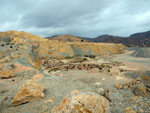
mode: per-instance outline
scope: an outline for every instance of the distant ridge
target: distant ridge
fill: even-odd
[[[131,35],[128,37],[122,37],[110,35],[102,35],[95,38],[90,39],[90,41],[94,42],[98,42],[111,43],[121,43],[125,45],[130,47],[131,46],[146,47],[150,47],[150,31],[145,32],[137,33]]]
[[[134,46],[143,47],[150,47],[150,29],[149,31],[138,33],[132,34],[128,37],[124,37],[116,36],[105,34],[106,35],[101,35],[95,38],[89,38],[79,37],[71,35],[58,35],[51,37],[49,37],[49,39],[54,40],[67,41],[71,42],[72,41],[81,41],[81,40],[85,42],[90,41],[88,42],[92,42],[101,43],[99,42],[108,43],[120,43],[125,45],[129,47],[136,47]]]

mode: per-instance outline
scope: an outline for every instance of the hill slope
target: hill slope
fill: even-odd
[[[25,48],[31,52],[35,54],[36,53],[35,57],[43,57],[47,56],[51,57],[68,56],[81,55],[81,56],[86,54],[89,55],[96,55],[109,54],[122,53],[124,50],[125,46],[124,46],[120,44],[104,44],[92,43],[84,42],[86,43],[77,42],[81,40],[77,38],[73,38],[73,42],[67,42],[55,40],[56,39],[52,40],[47,39],[37,36],[33,35],[29,33],[16,31],[10,31],[6,32],[0,32],[0,40],[7,41],[5,42],[10,43]],[[65,38],[68,39],[70,39],[70,37]],[[76,42],[74,42],[74,39],[76,39]],[[64,38],[66,36],[63,36],[63,40]],[[25,46],[27,47],[24,47]],[[33,58],[33,55],[32,56]]]
[[[57,36],[47,37],[47,39],[51,40],[55,40],[65,42],[89,42],[89,41],[80,37],[75,36],[71,35],[55,35]]]

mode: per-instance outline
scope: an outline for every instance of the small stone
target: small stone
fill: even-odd
[[[48,111],[48,106],[42,106],[42,110],[43,112],[41,113],[46,113],[47,109]]]
[[[116,84],[115,87],[116,88],[119,90],[123,88],[123,86],[118,84]]]
[[[124,109],[124,113],[136,113],[136,111],[134,111],[131,107],[127,107]]]
[[[145,111],[142,109],[140,109],[139,112],[142,113]]]
[[[140,96],[135,96],[130,98],[132,102],[133,101],[138,101],[142,100],[138,97]]]
[[[102,83],[98,82],[94,83],[95,86],[100,87]]]
[[[105,79],[106,78],[102,78],[103,82]]]
[[[72,94],[76,95],[80,93],[80,91],[79,90],[75,90],[71,92]]]
[[[128,89],[129,88],[127,84],[126,86],[125,84],[124,89]]]
[[[34,80],[38,79],[42,79],[44,76],[41,74],[37,74],[33,76],[32,79]]]
[[[142,82],[140,81],[136,81],[136,84],[140,84]]]
[[[53,101],[54,101],[52,97],[49,98],[43,102],[47,103],[53,103]]]
[[[102,88],[101,87],[98,91],[99,94],[103,96],[105,92],[103,91],[106,91]]]
[[[135,85],[136,84],[136,80],[132,80],[132,85]]]

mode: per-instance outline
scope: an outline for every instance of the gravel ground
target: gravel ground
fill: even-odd
[[[138,113],[150,113],[150,97],[144,96],[145,97],[140,96],[136,96],[133,92],[131,88],[124,89],[124,88],[118,90],[114,87],[116,83],[117,84],[122,85],[135,79],[139,78],[141,73],[143,73],[149,77],[150,71],[150,58],[140,58],[131,56],[132,51],[130,51],[125,54],[110,56],[101,59],[101,58],[89,61],[88,63],[102,64],[108,62],[106,63],[114,64],[114,62],[118,62],[111,68],[109,68],[109,72],[104,71],[100,72],[94,69],[92,70],[69,70],[65,71],[63,70],[59,70],[52,72],[48,73],[50,74],[40,73],[45,76],[39,80],[40,84],[45,86],[46,90],[44,91],[45,97],[35,101],[19,105],[20,106],[11,106],[10,102],[18,90],[20,86],[33,77],[37,72],[33,70],[28,70],[18,73],[17,73],[16,77],[7,79],[0,79],[0,113],[49,113],[54,106],[58,105],[63,98],[68,95],[74,90],[78,90],[82,92],[95,92],[100,94],[104,96],[109,100],[110,104],[110,109],[109,113],[124,113],[124,110],[129,107]],[[102,94],[101,90],[107,91],[106,93]],[[50,99],[50,103],[46,101]]]
[[[150,48],[146,47],[142,48],[135,48],[135,50],[131,55],[135,57],[148,58],[150,58]]]

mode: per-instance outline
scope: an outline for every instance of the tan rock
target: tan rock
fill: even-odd
[[[38,59],[34,59],[32,64],[35,69],[40,70],[41,68],[41,64],[39,60]]]
[[[11,56],[12,59],[17,59],[19,56],[19,54],[16,54],[12,53]]]
[[[136,111],[134,111],[131,107],[127,107],[124,109],[124,113],[136,113]]]
[[[136,80],[132,80],[132,85],[135,85],[136,84]]]
[[[0,79],[0,84],[3,83],[2,79],[1,81]]]
[[[80,91],[79,90],[75,90],[71,92],[72,94],[76,95],[80,93]]]
[[[125,84],[124,89],[128,89],[129,88],[127,84],[126,86]]]
[[[34,69],[28,66],[25,66],[21,64],[15,64],[15,68],[14,71],[17,72],[22,72],[28,70],[32,70]]]
[[[44,77],[43,74],[37,74],[33,76],[32,79],[32,80],[41,79]]]
[[[4,67],[1,63],[0,65],[0,70]]]
[[[4,70],[6,71],[1,71],[0,74],[0,78],[8,79],[9,78],[15,77],[14,71],[12,70]]]
[[[136,81],[136,84],[140,84],[142,82],[140,81]]]
[[[44,87],[38,83],[34,81],[30,80],[28,81],[20,87],[19,91],[17,93],[13,99],[12,98],[11,104],[15,105],[19,105],[23,103],[30,102],[38,99],[44,97],[44,92],[43,94],[44,88]]]
[[[135,96],[130,98],[131,101],[135,101],[140,102],[141,101],[141,97],[139,96]]]
[[[48,103],[53,103],[54,101],[55,100],[51,97],[48,98],[48,99],[43,102]]]
[[[132,88],[133,93],[138,96],[148,96],[148,93],[146,88],[144,84],[139,84],[135,86]]]
[[[115,88],[119,90],[123,88],[123,86],[118,84],[117,85],[116,83]]]
[[[107,99],[106,99],[102,96],[92,93],[79,93],[81,94],[73,95],[70,97],[65,97],[59,105],[55,107],[51,110],[51,113],[108,113],[109,105],[109,103]]]

